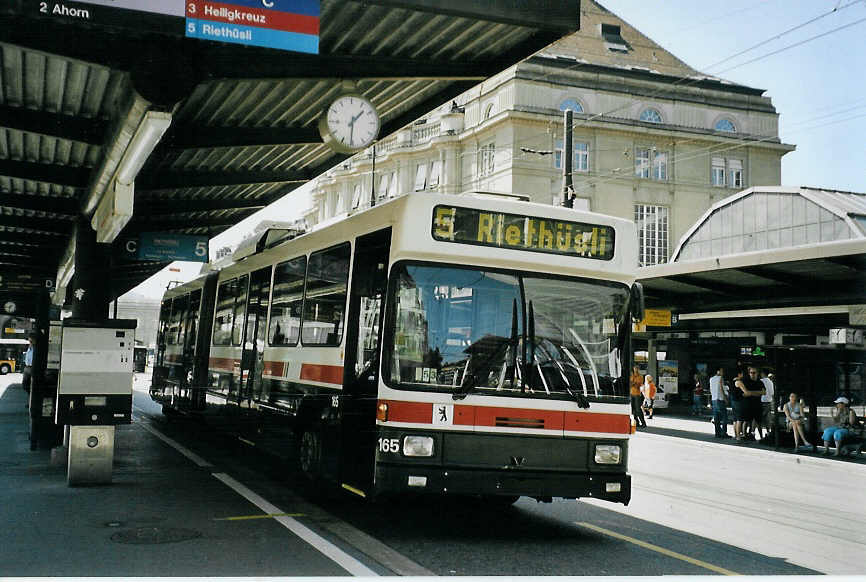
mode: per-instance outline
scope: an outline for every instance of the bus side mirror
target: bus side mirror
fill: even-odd
[[[630,289],[630,308],[632,319],[636,322],[642,321],[645,317],[645,302],[642,284],[635,282]]]

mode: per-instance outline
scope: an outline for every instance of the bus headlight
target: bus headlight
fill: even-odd
[[[433,452],[434,438],[427,436],[405,436],[403,440],[403,455],[410,457],[429,457],[433,456]]]
[[[616,464],[620,463],[621,455],[621,448],[619,445],[603,444],[597,444],[595,447],[595,453],[594,455],[595,463],[600,464]]]

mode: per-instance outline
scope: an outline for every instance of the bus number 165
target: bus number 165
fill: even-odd
[[[395,438],[378,438],[378,451],[385,453],[399,453],[400,449],[399,443],[399,439]]]

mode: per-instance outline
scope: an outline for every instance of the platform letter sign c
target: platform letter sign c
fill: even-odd
[[[134,255],[137,253],[138,241],[134,239],[131,239],[126,242],[125,247],[126,245],[126,251],[130,254]]]
[[[272,0],[270,1],[266,0],[262,0],[262,4],[267,8],[272,8],[274,5],[274,1]]]

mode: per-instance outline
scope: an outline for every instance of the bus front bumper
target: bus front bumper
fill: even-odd
[[[574,499],[590,497],[628,505],[631,494],[631,476],[626,473],[602,473],[590,474],[584,473],[535,471],[519,469],[495,470],[458,469],[426,466],[377,463],[375,475],[375,495],[404,494],[409,492],[452,495],[515,496],[526,496],[542,500],[558,497]]]

